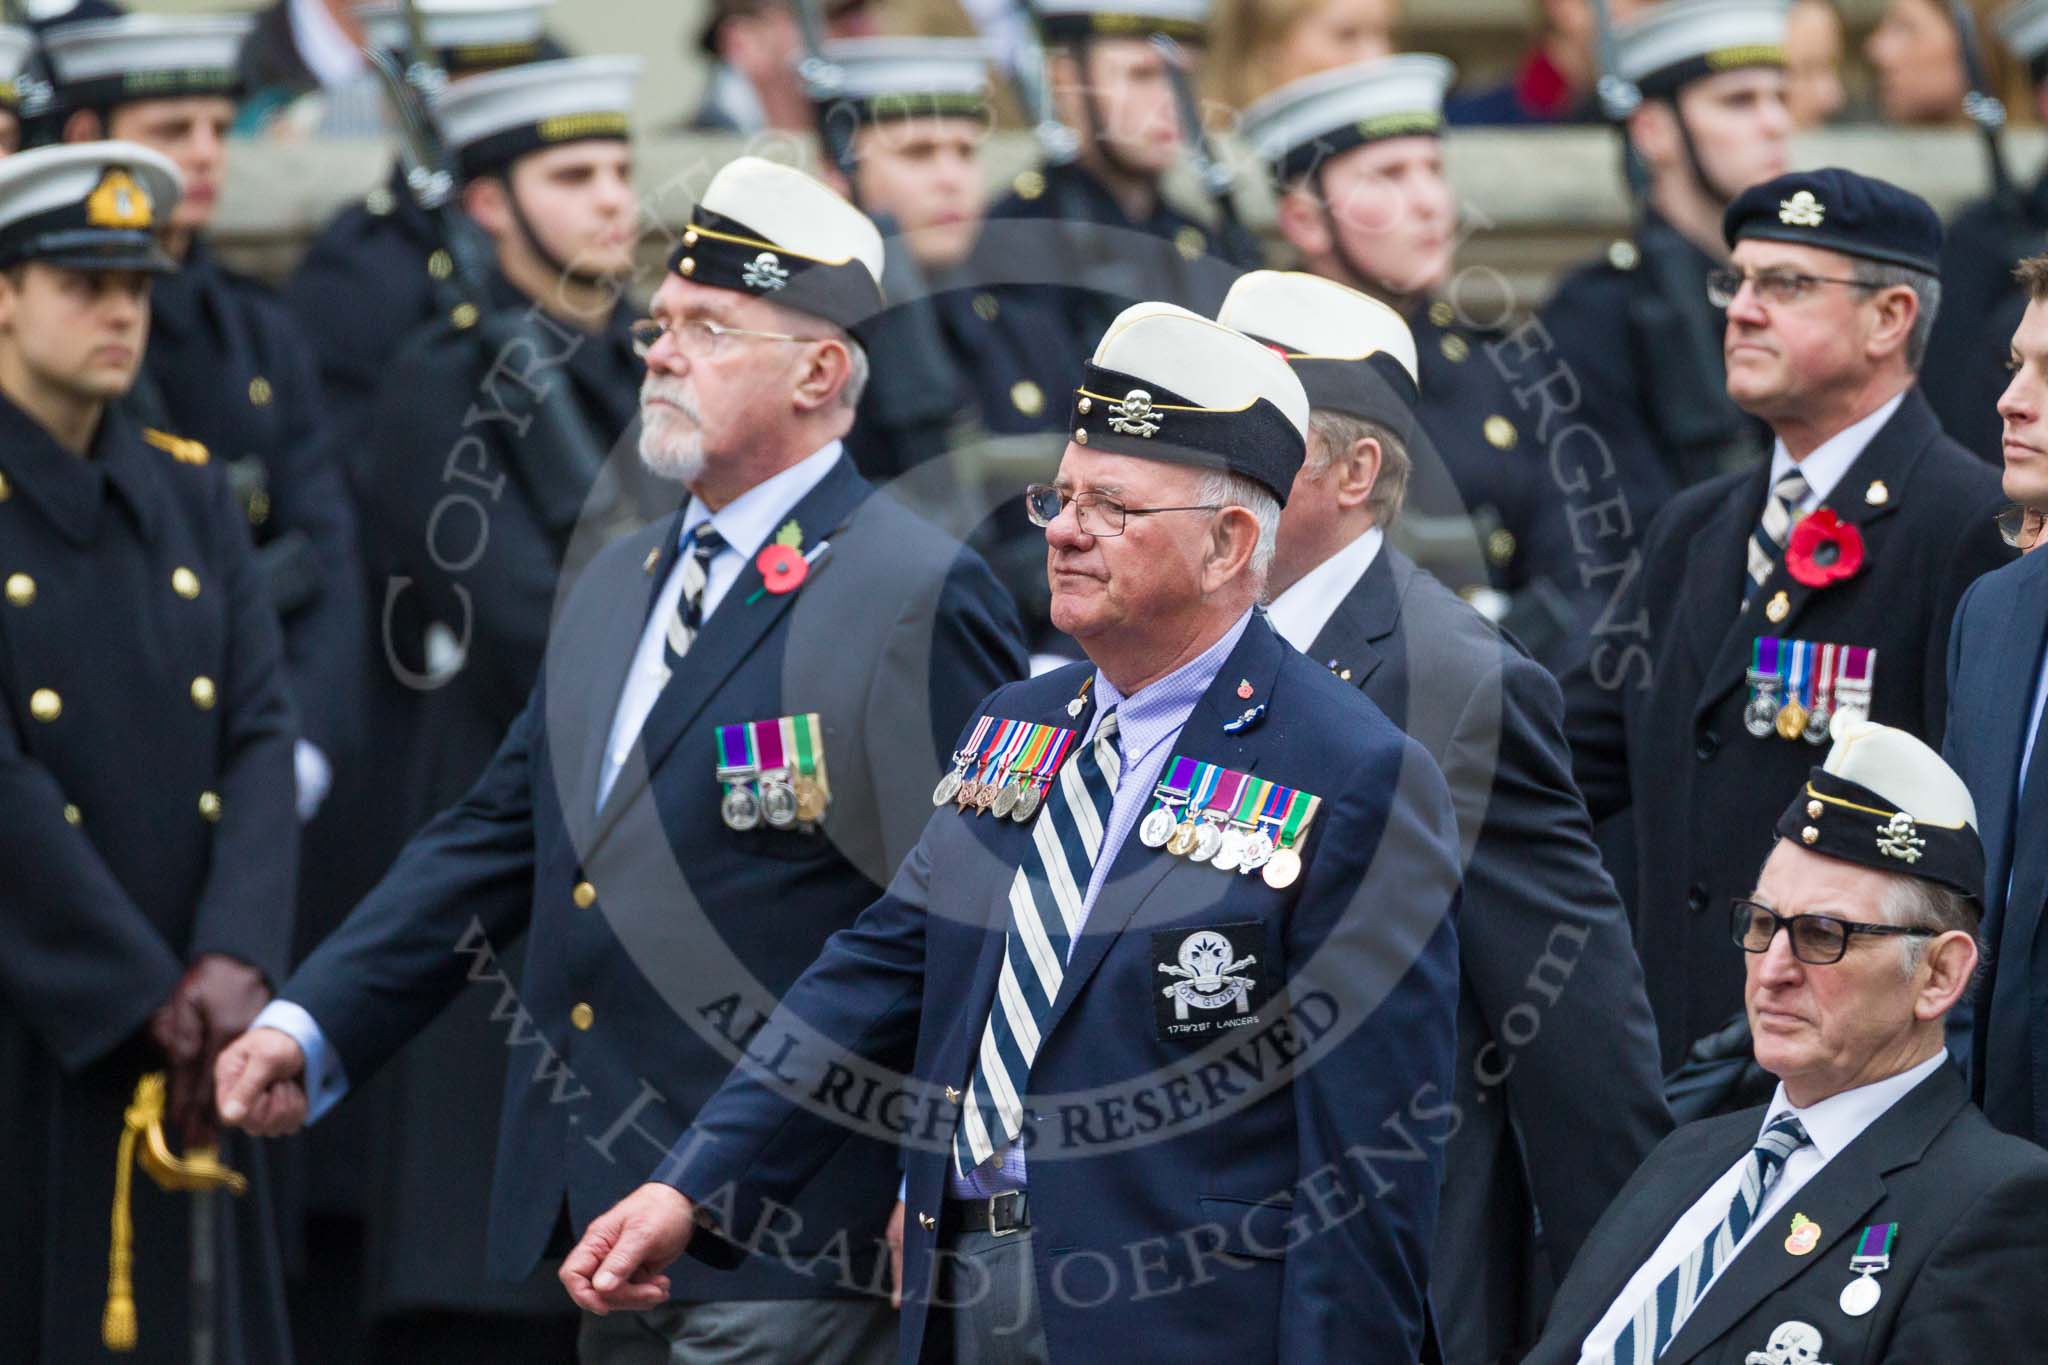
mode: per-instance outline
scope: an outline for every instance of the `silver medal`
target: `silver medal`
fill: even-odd
[[[1229,872],[1236,870],[1241,864],[1248,840],[1243,829],[1232,827],[1222,834],[1220,846],[1211,863],[1218,871]]]
[[[1018,800],[1018,786],[1013,782],[1004,785],[998,793],[992,807],[993,814],[999,818],[1006,818],[1012,815]]]
[[[762,813],[760,805],[751,789],[745,785],[733,785],[727,791],[721,802],[721,815],[727,826],[736,831],[750,830],[760,823]]]
[[[761,813],[769,825],[778,829],[792,828],[798,821],[798,800],[793,786],[786,779],[771,777],[762,779],[760,796]]]
[[[1196,831],[1195,847],[1188,856],[1194,861],[1207,862],[1214,858],[1222,846],[1223,833],[1214,822],[1204,821]]]
[[[1040,788],[1034,783],[1027,783],[1018,789],[1018,797],[1011,815],[1012,820],[1020,824],[1029,822],[1037,812],[1042,799]]]
[[[1176,823],[1173,808],[1161,805],[1149,813],[1141,823],[1139,834],[1142,845],[1151,848],[1162,848],[1172,835]]]
[[[1257,871],[1267,863],[1273,855],[1275,847],[1271,838],[1263,829],[1248,836],[1240,860],[1239,872],[1246,873]]]
[[[1816,745],[1826,744],[1830,736],[1830,724],[1833,712],[1831,707],[1824,701],[1819,701],[1808,716],[1803,737],[1808,743]]]
[[[1874,1275],[1867,1273],[1862,1273],[1844,1288],[1839,1299],[1840,1308],[1847,1316],[1858,1317],[1866,1315],[1876,1307],[1881,1297],[1881,1289]]]
[[[1744,711],[1744,724],[1749,733],[1758,738],[1766,738],[1775,732],[1777,715],[1779,709],[1773,693],[1767,690],[1753,695]]]
[[[964,766],[948,771],[940,780],[933,792],[932,803],[935,807],[943,806],[954,799],[964,779]]]

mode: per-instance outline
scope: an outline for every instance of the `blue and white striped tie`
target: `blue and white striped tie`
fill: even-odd
[[[1110,817],[1121,761],[1114,708],[1103,715],[1094,741],[1064,767],[1032,827],[1030,847],[1010,886],[1011,915],[996,994],[962,1106],[954,1147],[956,1165],[963,1177],[1019,1136],[1023,1117],[1021,1096],[1041,1040],[1041,1030],[1060,988],[1071,943],[1079,930],[1085,896]]]
[[[1795,467],[1774,484],[1747,547],[1747,566],[1748,580],[1744,585],[1744,602],[1745,608],[1757,589],[1769,580],[1784,551],[1795,518],[1794,511],[1813,490],[1804,475]]]
[[[1637,1309],[1601,1365],[1647,1365],[1656,1360],[1730,1259],[1752,1223],[1763,1200],[1791,1154],[1811,1141],[1797,1117],[1788,1115],[1768,1127],[1748,1157],[1739,1186],[1725,1218],[1704,1242],[1668,1273]]]

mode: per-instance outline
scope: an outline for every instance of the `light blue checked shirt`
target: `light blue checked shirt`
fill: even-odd
[[[1096,706],[1083,744],[1092,743],[1103,714],[1114,708],[1118,717],[1118,744],[1121,766],[1109,822],[1081,905],[1081,931],[1118,853],[1143,816],[1177,736],[1253,619],[1250,609],[1204,653],[1127,698],[1098,668],[1091,686]],[[998,1159],[975,1169],[968,1177],[950,1176],[949,1191],[958,1198],[981,1198],[1026,1187],[1024,1150],[1018,1144],[998,1148]],[[1071,944],[1081,941],[1077,931]]]

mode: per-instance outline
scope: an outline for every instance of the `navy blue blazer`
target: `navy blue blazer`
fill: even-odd
[[[791,511],[807,549],[831,541],[803,587],[773,596],[751,562],[723,598],[647,718],[639,741],[600,808],[599,769],[623,683],[653,600],[678,551],[676,517],[601,551],[569,593],[532,696],[472,791],[415,837],[382,882],[280,992],[310,1011],[358,1085],[470,981],[495,996],[505,1028],[506,1081],[491,1205],[488,1269],[500,1278],[524,1278],[547,1252],[564,1207],[577,1231],[643,1180],[833,931],[851,923],[916,836],[949,750],[939,753],[980,695],[1026,668],[1015,613],[981,560],[865,483],[843,458]],[[821,718],[832,802],[820,829],[730,831],[719,818],[718,726],[816,711]],[[799,1203],[798,1251],[851,1242],[869,1272],[898,1179],[892,1143],[848,1144],[813,1198]],[[813,1297],[849,1291],[825,1274],[814,1280],[762,1261],[735,1277],[704,1270],[673,1277],[682,1300]],[[525,969],[513,984],[492,951],[526,930]]]
[[[1261,616],[1253,621],[1176,739],[1172,751],[1321,795],[1301,878],[1285,891],[1126,840],[1075,943],[1024,1093],[1035,1274],[1053,1360],[1143,1359],[1413,1364],[1421,1344],[1443,1147],[1449,1136],[1456,1000],[1456,826],[1437,765],[1359,693],[1284,644]],[[890,1131],[902,1140],[907,1182],[901,1360],[917,1360],[931,1324],[938,1214],[945,1199],[957,1105],[947,1088],[966,1086],[996,991],[1010,911],[1007,895],[1032,827],[963,814],[939,809],[885,895],[829,944],[752,1047],[763,1064],[739,1069],[656,1173],[705,1207],[724,1234],[700,1234],[690,1252],[708,1264],[737,1265],[774,1243],[761,1231],[857,1132]],[[1161,996],[1178,949],[1200,930],[1223,934],[1256,980],[1244,1026],[1189,1037]],[[1067,709],[1093,671],[1080,663],[994,693],[980,713],[1085,730],[1093,712]],[[1269,708],[1258,725],[1227,733],[1246,687]]]
[[[1967,784],[1975,802],[1986,859],[1985,915],[1979,938],[1987,960],[1978,992],[1971,1051],[1972,1093],[1996,1126],[2039,1142],[2048,1139],[2048,943],[2040,933],[2048,891],[2048,746],[2037,746],[2024,798],[2019,792],[2019,774],[2048,628],[2048,555],[2036,553],[1977,580],[1960,600],[1947,651],[1949,709],[1943,754]]]

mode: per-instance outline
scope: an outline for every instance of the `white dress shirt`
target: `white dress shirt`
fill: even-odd
[[[837,440],[746,492],[714,515],[694,496],[684,514],[682,535],[710,520],[729,545],[708,567],[703,612],[707,621],[741,571],[794,508],[832,469],[843,451]],[[672,565],[637,649],[615,716],[600,786],[600,806],[669,676],[663,653],[668,618],[677,610],[682,576]],[[266,1005],[249,1026],[274,1028],[292,1037],[305,1057],[309,1123],[318,1119],[347,1093],[349,1085],[343,1064],[308,1011],[288,999],[278,998]],[[828,528],[811,528],[813,535]]]
[[[1273,599],[1267,610],[1273,627],[1293,648],[1307,653],[1336,610],[1374,562],[1383,544],[1384,534],[1380,527],[1372,526]]]
[[[1781,1082],[1758,1129],[1758,1136],[1786,1115],[1797,1115],[1811,1142],[1793,1152],[1767,1193],[1743,1238],[1736,1243],[1722,1271],[1759,1235],[1782,1239],[1789,1231],[1789,1222],[1778,1219],[1801,1189],[1883,1114],[1949,1059],[1946,1050],[1903,1073],[1836,1094],[1804,1109],[1790,1105]],[[1651,1256],[1641,1266],[1583,1342],[1580,1365],[1595,1365],[1604,1359],[1639,1306],[1667,1274],[1704,1242],[1726,1217],[1750,1158],[1747,1151],[1679,1218]],[[1695,1308],[1713,1292],[1712,1284],[1695,1302]]]
[[[1772,487],[1796,466],[1805,478],[1812,492],[1791,510],[1798,514],[1816,509],[1827,498],[1877,433],[1891,418],[1906,396],[1904,390],[1868,415],[1831,436],[1795,463],[1782,439],[1775,441],[1769,478]]]
[[[683,515],[679,536],[684,541],[708,520],[727,544],[709,563],[701,617],[707,622],[743,569],[775,533],[790,512],[831,470],[842,454],[842,443],[837,440],[739,496],[715,514],[693,496]],[[601,808],[670,675],[665,648],[668,621],[678,610],[682,588],[681,555],[674,560],[649,616],[624,684],[608,740],[596,794]],[[807,528],[812,535],[826,528]]]

